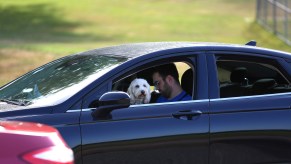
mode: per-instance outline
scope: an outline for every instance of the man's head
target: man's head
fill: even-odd
[[[153,78],[153,82],[156,88],[164,97],[169,98],[173,95],[172,94],[173,90],[176,90],[177,87],[180,87],[179,80],[179,75],[176,67],[174,63],[169,63],[171,64],[167,64],[155,67],[152,78]]]

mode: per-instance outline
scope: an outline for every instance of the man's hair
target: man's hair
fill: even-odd
[[[166,64],[155,67],[154,72],[152,73],[154,73],[158,72],[161,76],[163,79],[164,81],[165,79],[168,75],[170,75],[174,78],[177,83],[179,83],[179,76],[178,71],[175,64],[173,63],[168,63],[170,64]]]

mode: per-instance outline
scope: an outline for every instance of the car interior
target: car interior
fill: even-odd
[[[282,93],[291,91],[291,87],[290,83],[278,66],[276,64],[269,61],[258,61],[237,59],[219,58],[216,63],[217,67],[219,81],[220,93],[220,98],[234,97],[247,96],[267,94]],[[154,85],[152,81],[152,77],[153,67],[149,67],[149,68],[121,76],[113,82],[112,90],[122,91],[126,92],[132,80],[136,78],[142,78],[146,80],[150,84],[151,88],[151,99],[150,103],[154,103],[160,94],[154,89]],[[195,90],[194,86],[195,72],[193,68],[188,63],[184,62],[173,62],[176,64],[179,74],[180,79],[180,83],[182,87],[189,95],[193,96],[194,90]]]
[[[118,79],[114,82],[113,83],[112,90],[119,91],[127,92],[127,90],[132,80],[136,78],[142,78],[146,80],[150,84],[151,88],[151,99],[150,103],[155,103],[160,94],[157,90],[155,90],[152,78],[153,67],[151,67],[134,73],[129,75],[124,75],[122,78]],[[190,95],[192,96],[193,95],[194,87],[193,78],[194,72],[190,65],[185,62],[174,62],[176,65],[179,74],[181,87]]]
[[[224,60],[217,61],[217,65],[218,73],[220,84],[220,98],[232,97],[247,96],[255,95],[270,94],[286,92],[290,92],[291,90],[290,84],[283,74],[280,69],[273,65],[269,63],[250,62],[246,61]]]

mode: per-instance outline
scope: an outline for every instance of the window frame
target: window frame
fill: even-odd
[[[82,99],[83,103],[82,104],[82,108],[84,109],[88,108],[89,101],[97,100],[106,92],[112,91],[112,86],[116,79],[120,78],[123,76],[128,76],[133,73],[146,67],[147,68],[156,64],[162,64],[161,62],[168,63],[166,62],[173,61],[177,62],[180,61],[188,61],[191,66],[196,65],[195,79],[196,84],[193,88],[195,94],[191,95],[193,100],[199,100],[208,99],[208,77],[206,76],[207,72],[207,64],[205,56],[205,52],[197,51],[191,51],[187,50],[189,51],[184,52],[179,51],[166,54],[163,52],[157,52],[149,54],[134,58],[128,61],[121,66],[114,68],[115,73],[106,80],[101,83],[97,84],[95,88],[88,92]],[[151,103],[154,104],[162,104],[160,103]],[[182,60],[186,58],[188,60]],[[200,75],[203,78],[199,78]]]
[[[220,59],[224,59],[238,61],[253,62],[258,62],[261,64],[267,64],[274,67],[286,81],[290,84],[291,84],[290,78],[288,72],[284,66],[284,64],[285,60],[283,58],[272,56],[261,54],[254,53],[238,52],[232,51],[234,52],[224,51],[211,51],[213,52],[208,52],[208,68],[209,70],[214,69],[215,71],[209,73],[209,88],[213,90],[214,89],[215,91],[210,98],[211,99],[222,99],[220,96],[220,89],[219,84],[218,71],[216,62]],[[246,97],[244,96],[240,96],[236,97],[232,97],[222,98],[224,99]],[[257,95],[249,95],[252,96],[259,96]],[[209,65],[215,65],[210,67]]]
[[[188,56],[188,55],[184,56],[177,56],[170,58],[160,59],[153,62],[146,63],[130,70],[119,76],[116,76],[118,77],[112,79],[112,83],[111,90],[112,92],[113,86],[114,84],[123,80],[135,74],[137,74],[141,72],[156,66],[165,64],[170,63],[174,63],[181,62],[188,65],[192,70],[194,74],[193,75],[193,81],[192,100],[196,100],[196,87],[197,87],[195,79],[196,79],[196,64],[195,57],[193,57],[193,55]],[[180,74],[179,75],[179,79],[181,79],[183,74],[184,73]],[[147,80],[150,85],[151,86],[152,81]],[[156,103],[151,103],[154,104],[158,104]],[[181,85],[181,80],[180,83]]]

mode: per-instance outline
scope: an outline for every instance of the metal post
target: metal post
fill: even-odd
[[[263,4],[263,9],[264,13],[263,22],[266,27],[267,24],[267,10],[268,12],[267,8],[268,6],[267,5],[267,1],[263,1],[264,5]]]
[[[261,0],[257,0],[257,6],[256,4],[257,8],[256,15],[256,20],[259,21],[261,16]]]
[[[276,15],[277,11],[276,13],[277,9],[276,11],[277,7],[277,0],[273,0],[273,15],[272,13],[273,17],[273,26],[274,34],[277,34],[277,22]]]
[[[288,29],[289,23],[288,16],[289,14],[287,10],[285,10],[285,36],[287,40],[290,40],[289,36],[289,32]],[[285,5],[287,9],[289,9],[288,2],[288,0],[285,0]]]

